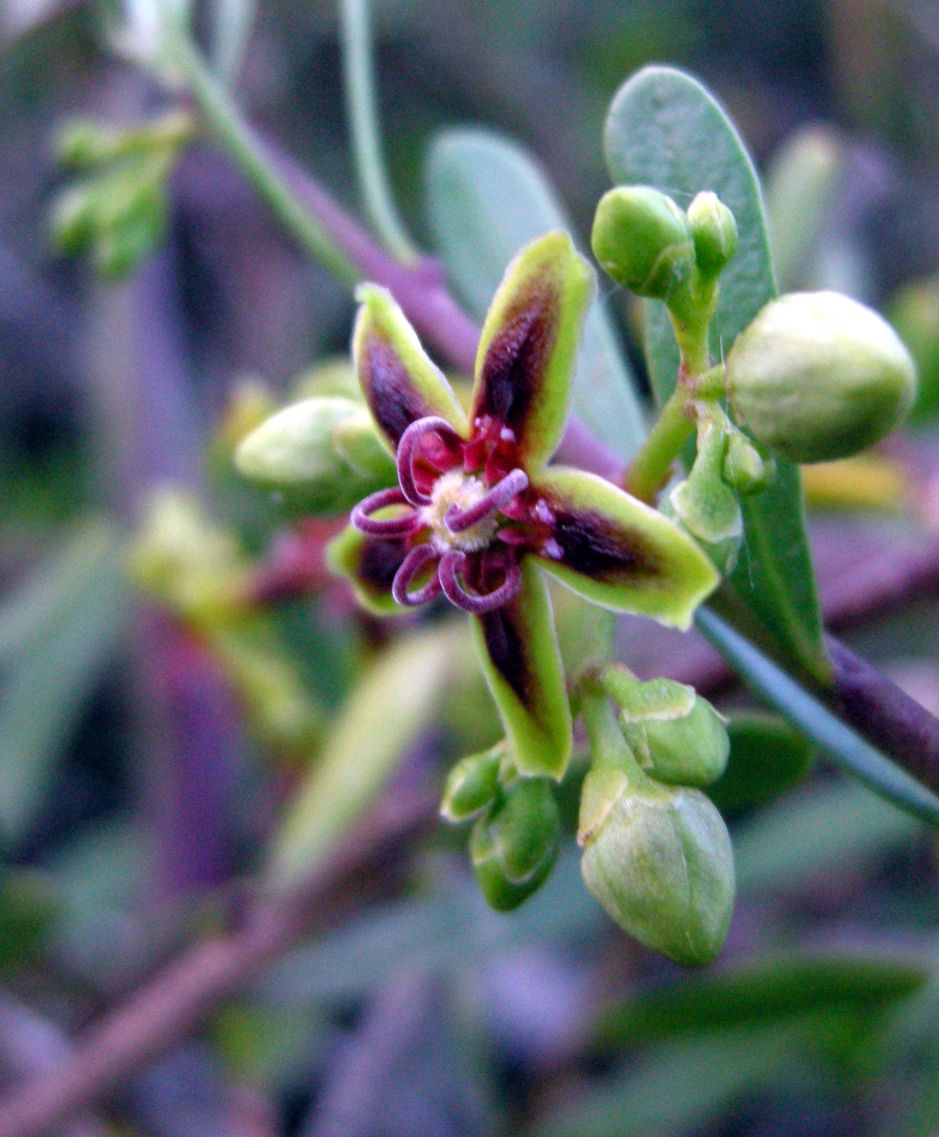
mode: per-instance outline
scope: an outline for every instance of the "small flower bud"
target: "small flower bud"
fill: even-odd
[[[687,214],[695,249],[697,267],[703,277],[712,281],[720,274],[737,251],[738,233],[735,218],[730,209],[712,192],[701,192],[694,199],[688,209]]]
[[[503,798],[492,806],[488,813],[478,819],[472,832],[469,851],[479,885],[488,903],[497,910],[509,910],[519,905],[543,883],[552,869],[557,855],[561,825],[559,811],[547,778],[524,778],[507,789]]]
[[[733,430],[729,435],[722,470],[723,480],[734,490],[743,495],[750,495],[761,492],[771,483],[775,475],[775,461],[771,458],[764,458],[753,444],[739,431]]]
[[[715,781],[725,770],[729,752],[729,740],[722,716],[690,686],[669,679],[658,679],[642,682],[621,672],[611,672],[605,683],[606,690],[621,709],[620,724],[625,740],[641,766],[657,780],[671,784],[700,787]]]
[[[578,839],[583,847],[582,876],[591,893],[621,928],[647,946],[683,964],[702,965],[712,961],[723,946],[732,912],[735,885],[732,847],[723,819],[708,798],[698,790],[667,787],[612,766],[599,765],[590,770],[584,783]]]
[[[368,493],[394,481],[394,467],[391,458],[382,451],[376,439],[368,462],[365,457],[368,446],[354,427],[342,434],[343,428],[363,421],[361,407],[351,400],[334,396],[311,398],[284,408],[256,428],[238,447],[235,457],[236,465],[242,474],[261,488],[279,491],[313,513],[339,513],[349,508]],[[342,443],[337,445],[337,431]],[[370,460],[373,467],[366,472]]]
[[[648,186],[616,187],[606,193],[598,204],[592,232],[592,248],[599,264],[616,281],[642,296],[663,299],[677,286],[689,278],[694,267],[694,247],[687,217],[671,198]]]
[[[498,792],[500,764],[505,754],[505,744],[501,742],[485,751],[465,757],[454,766],[446,779],[440,811],[443,817],[452,822],[462,822],[474,817],[492,804]]]
[[[876,442],[894,427],[910,407],[916,391],[915,369],[911,357],[891,327],[875,312],[848,297],[831,292],[789,294],[767,304],[735,342],[727,361],[728,389],[733,407],[758,441],[792,461],[808,463],[849,456]]]

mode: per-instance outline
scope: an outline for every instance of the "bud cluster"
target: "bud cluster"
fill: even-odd
[[[689,686],[663,679],[641,682],[621,667],[604,667],[582,699],[582,709],[590,741],[592,762],[582,790],[578,839],[583,848],[582,874],[587,887],[612,918],[628,933],[679,962],[695,965],[710,962],[723,945],[733,907],[734,871],[730,838],[719,812],[701,789],[724,773],[730,744],[722,717]]]
[[[455,823],[475,819],[469,842],[469,853],[479,885],[488,903],[497,910],[509,910],[518,906],[544,883],[555,863],[561,834],[561,820],[550,779],[539,777],[520,777],[511,760],[506,743],[502,742],[489,749],[463,759],[452,769],[446,781],[441,809],[442,816]]]
[[[710,289],[737,249],[737,227],[732,212],[711,192],[698,193],[685,213],[670,197],[650,186],[618,186],[607,192],[598,204],[592,234],[593,251],[601,267],[615,280],[640,296],[663,300],[671,307],[682,308],[687,305],[687,296]]]

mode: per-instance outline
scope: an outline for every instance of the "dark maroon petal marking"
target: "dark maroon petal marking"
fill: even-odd
[[[513,431],[520,444],[524,446],[527,425],[538,405],[556,337],[559,297],[557,288],[544,284],[529,290],[520,297],[515,307],[507,312],[503,325],[491,341],[481,370],[480,383],[473,411],[473,419],[483,416],[491,416]]]
[[[525,621],[521,607],[522,601],[517,594],[497,609],[479,616],[487,651],[493,664],[522,704],[527,706],[531,702],[532,692],[536,687],[533,669],[530,663],[525,632]]]
[[[491,514],[504,508],[521,492],[527,488],[529,480],[525,470],[515,469],[496,484],[471,508],[462,511],[455,505],[447,509],[444,520],[448,528],[454,533],[462,532],[478,523]]]
[[[420,455],[422,442],[427,436],[436,434],[459,439],[452,426],[443,418],[436,416],[425,416],[409,425],[401,436],[397,451],[397,472],[401,490],[408,502],[415,506],[431,504],[431,496],[420,489],[417,483],[415,463]]]
[[[631,579],[644,580],[659,575],[661,569],[658,558],[651,553],[642,532],[624,530],[621,524],[614,524],[602,514],[567,509],[560,503],[553,501],[550,505],[555,518],[551,534],[560,551],[560,562],[581,573],[599,580],[623,583]]]
[[[367,337],[360,351],[359,360],[360,381],[371,411],[377,423],[396,445],[407,427],[433,410],[422,398],[407,369],[391,344],[379,334],[373,333]]]
[[[391,591],[394,579],[409,550],[408,542],[402,538],[389,539],[367,536],[361,548],[355,574],[362,585],[377,596],[387,596]]]
[[[412,549],[401,564],[394,578],[391,589],[394,600],[402,606],[418,606],[436,597],[442,591],[436,570],[427,583],[414,592],[409,591],[411,583],[429,564],[437,559],[438,554],[434,548],[426,543]]]
[[[361,501],[352,509],[350,516],[351,524],[359,531],[370,535],[390,537],[403,536],[413,533],[420,527],[421,522],[419,516],[411,509],[397,517],[381,519],[372,518],[371,514],[387,506],[408,504],[401,490],[395,486],[372,494]]]
[[[521,587],[522,581],[521,570],[513,560],[505,563],[505,575],[501,584],[491,592],[484,594],[470,593],[460,577],[467,563],[467,557],[462,551],[452,550],[444,554],[441,559],[438,574],[443,592],[454,605],[475,614],[484,614],[499,608],[517,594]]]

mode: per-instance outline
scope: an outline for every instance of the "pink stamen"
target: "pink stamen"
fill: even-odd
[[[517,594],[522,584],[521,572],[516,562],[510,562],[506,565],[504,581],[489,594],[481,595],[469,592],[460,578],[460,574],[466,562],[466,554],[453,549],[442,556],[438,569],[438,577],[444,595],[456,606],[475,614],[485,614],[500,607]]]
[[[400,489],[409,503],[415,506],[429,505],[432,498],[418,488],[415,471],[415,461],[419,455],[421,442],[428,434],[434,433],[452,436],[458,440],[459,436],[452,426],[443,417],[427,416],[411,423],[402,434],[398,443],[396,463]]]
[[[409,505],[400,488],[392,487],[372,494],[355,505],[350,514],[351,524],[362,533],[389,538],[409,535],[417,530],[421,523],[419,516],[411,509],[402,515],[391,518],[377,519],[370,515],[385,507],[396,505]]]
[[[506,505],[528,486],[528,477],[524,470],[516,468],[498,482],[475,504],[468,509],[462,510],[454,504],[445,512],[444,521],[452,533],[463,532]]]
[[[412,582],[438,555],[435,549],[426,543],[417,546],[408,553],[397,570],[392,583],[392,597],[401,606],[418,606],[436,597],[442,591],[437,571],[426,584],[413,592],[408,591]]]

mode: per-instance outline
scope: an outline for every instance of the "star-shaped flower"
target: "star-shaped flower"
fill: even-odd
[[[509,267],[487,315],[478,347],[475,381],[468,416],[387,290],[364,285],[352,348],[359,379],[378,432],[396,458],[399,485],[366,497],[352,512],[350,526],[332,545],[332,564],[351,578],[361,601],[376,613],[400,612],[441,595],[471,614],[481,664],[507,731],[517,768],[524,774],[562,777],[571,751],[571,714],[542,568],[587,599],[619,611],[644,614],[668,624],[687,628],[695,609],[719,580],[700,548],[671,521],[602,478],[579,470],[547,465],[561,437],[567,414],[572,374],[582,324],[593,290],[593,272],[563,232],[554,232],[525,247]]]

